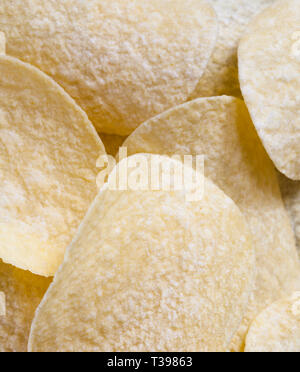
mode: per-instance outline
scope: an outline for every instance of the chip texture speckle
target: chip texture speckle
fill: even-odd
[[[280,0],[263,11],[249,26],[239,46],[239,73],[242,92],[254,123],[268,153],[280,172],[294,180],[300,180],[300,5],[299,0]]]

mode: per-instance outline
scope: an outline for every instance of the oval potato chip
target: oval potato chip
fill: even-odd
[[[97,174],[96,162],[99,155],[105,153],[104,146],[86,115],[64,91],[51,79],[35,68],[14,58],[2,55],[0,59],[0,224],[0,257],[5,262],[43,276],[53,276],[62,261],[65,249],[70,242],[89,206],[97,194],[96,178]]]
[[[76,101],[86,112],[98,131],[111,134],[128,135],[142,122],[177,104],[184,102],[195,88],[207,65],[216,41],[218,26],[214,9],[204,0],[67,0],[58,2],[57,0],[2,0],[0,7],[0,25],[7,38],[7,53],[36,66],[56,80]]]
[[[300,352],[300,292],[297,292],[287,299],[281,300],[273,304],[260,314],[251,325],[246,341],[246,352]]]
[[[29,347],[30,351],[211,351],[224,350],[241,321],[253,285],[254,273],[254,254],[249,233],[242,215],[231,199],[198,173],[204,184],[203,200],[188,202],[186,191],[135,191],[129,188],[125,191],[113,191],[115,175],[122,177],[124,171],[128,178],[128,186],[136,178],[135,171],[130,171],[130,164],[145,164],[140,177],[148,176],[151,164],[151,155],[142,154],[123,160],[110,175],[109,181],[96,198],[67,253],[63,264],[37,312],[32,326]],[[160,172],[154,173],[162,178],[169,174],[165,168],[184,164],[169,158],[155,156],[162,164]],[[191,177],[197,173],[189,168]]]
[[[201,97],[205,97],[227,95],[232,96],[241,97],[240,86],[238,76],[238,70],[237,51],[239,42],[250,21],[266,7],[277,0],[209,0],[216,12],[219,22],[219,34],[215,49],[206,69],[195,90],[188,99],[191,100]]]
[[[242,92],[254,123],[268,153],[280,172],[284,174],[289,178],[300,181],[300,5],[299,0],[282,0],[269,7],[256,18],[248,28],[246,33],[242,39],[239,48],[239,73]]]
[[[282,193],[284,202],[291,219],[293,225],[296,238],[296,243],[298,250],[300,256],[300,182],[291,180],[287,178],[283,175],[279,173],[279,180]]]
[[[256,289],[243,324],[231,348],[235,351],[242,351],[248,326],[257,314],[271,303],[299,288],[300,284],[300,266],[297,256],[293,234],[288,217],[283,205],[275,170],[262,145],[253,126],[244,102],[236,98],[223,96],[196,100],[175,108],[141,125],[122,145],[127,148],[128,155],[145,152],[170,155],[205,155],[205,175],[211,179],[238,205],[248,222],[253,236],[257,259],[257,272]]]
[[[29,333],[34,314],[49,285],[51,280],[46,278],[37,276],[27,271],[20,270],[13,266],[3,263],[0,259],[0,291],[5,292],[6,308],[6,314],[2,318],[0,315],[0,352],[25,352],[27,349]]]

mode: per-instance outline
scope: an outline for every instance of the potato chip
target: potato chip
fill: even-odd
[[[279,180],[282,193],[284,202],[291,219],[293,225],[296,238],[296,243],[298,250],[300,256],[300,182],[290,180],[283,175],[279,173]]]
[[[0,257],[5,262],[40,275],[49,276],[53,275],[62,261],[65,249],[70,242],[89,206],[97,193],[96,179],[97,173],[96,161],[99,155],[105,153],[104,146],[86,115],[64,91],[52,80],[35,68],[14,58],[2,55],[0,59],[0,214]]]
[[[232,200],[199,173],[170,158],[155,156],[161,163],[160,172],[155,172],[153,156],[142,154],[123,160],[111,174],[108,182],[97,197],[68,250],[63,264],[37,312],[32,326],[29,347],[30,351],[211,351],[224,350],[241,321],[253,285],[255,258],[250,236],[244,218]],[[200,177],[204,184],[203,200],[187,202],[187,191],[153,191],[149,190],[141,191],[129,188],[123,191],[113,191],[116,174],[123,180],[123,171],[128,177],[128,186],[135,180],[136,171],[129,166],[137,163],[144,164],[140,177],[147,177],[149,173],[165,178],[168,174],[167,167],[180,165],[194,176]]]
[[[127,137],[125,137],[114,135],[100,134],[101,139],[105,147],[107,155],[108,154],[114,156],[118,153],[119,149]]]
[[[287,299],[281,300],[273,304],[260,314],[251,325],[246,341],[246,352],[300,352],[300,292],[297,292]]]
[[[239,42],[251,19],[265,8],[277,0],[209,0],[216,12],[219,20],[219,35],[215,49],[206,69],[195,90],[190,97],[191,100],[201,97],[205,97],[227,95],[241,97],[240,86],[238,76],[237,50]]]
[[[5,318],[0,316],[0,352],[25,352],[27,349],[28,340],[30,328],[35,311],[47,289],[50,283],[50,279],[34,275],[27,271],[23,271],[12,266],[4,263],[0,259],[0,290],[5,294],[6,308]]]
[[[0,19],[1,30],[7,35],[7,52],[11,55],[33,64],[52,77],[67,91],[86,112],[98,131],[111,134],[128,135],[142,122],[177,104],[184,102],[195,88],[207,65],[215,44],[218,30],[216,15],[212,7],[204,0],[95,0],[86,1],[78,0],[66,0],[62,2],[55,0],[1,0]]]
[[[142,152],[165,154],[195,155],[206,154],[205,175],[212,179],[239,207],[246,217],[251,229],[255,245],[257,260],[257,281],[255,294],[243,325],[232,347],[235,352],[243,349],[245,337],[249,324],[259,312],[271,303],[297,289],[300,284],[300,266],[297,256],[293,234],[287,214],[284,208],[274,168],[263,148],[252,123],[244,103],[236,98],[223,96],[196,100],[175,108],[141,125],[123,144],[127,149],[129,155]]]
[[[242,40],[239,47],[239,72],[242,92],[254,123],[268,153],[280,172],[284,174],[289,178],[300,181],[300,53],[300,5],[299,0],[282,0],[269,7],[252,22]]]
[[[6,305],[5,294],[2,292],[0,292],[0,317],[2,317],[6,315]]]

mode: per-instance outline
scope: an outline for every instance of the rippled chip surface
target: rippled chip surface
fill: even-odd
[[[287,299],[281,300],[273,304],[259,315],[252,324],[246,340],[246,352],[300,352],[300,292],[297,292]]]
[[[300,180],[300,7],[299,0],[280,0],[260,14],[250,25],[239,46],[239,72],[242,92],[254,123],[268,153],[280,172],[294,180]]]
[[[7,36],[7,53],[34,65],[52,77],[66,90],[87,113],[90,119],[99,131],[111,134],[127,135],[133,131],[139,124],[173,106],[184,102],[192,92],[206,67],[216,41],[217,31],[217,19],[213,8],[204,0],[91,0],[87,1],[75,0],[59,1],[55,0],[1,0],[0,9],[0,21],[1,29]]]
[[[171,155],[175,154],[184,155],[205,155],[205,175],[210,178],[230,197],[234,200],[245,216],[250,227],[254,240],[257,259],[257,272],[256,289],[243,324],[231,348],[237,351],[243,350],[245,338],[249,324],[260,311],[273,302],[297,289],[300,285],[300,266],[295,245],[293,233],[288,216],[284,208],[274,167],[261,144],[244,103],[237,98],[223,97],[199,99],[173,109],[141,125],[124,143],[129,155],[146,152]]]
[[[29,346],[29,351],[213,351],[224,350],[241,321],[248,299],[254,276],[254,254],[249,233],[242,215],[233,202],[208,180],[204,180],[204,195],[201,201],[187,202],[185,191],[111,191],[114,171],[110,176],[108,184],[104,187],[94,202],[69,249],[64,262],[36,315],[32,328]],[[127,161],[149,165],[149,155],[136,155]],[[158,175],[166,176],[166,168],[177,161],[161,157],[162,167]],[[129,186],[136,176],[136,170],[132,169],[127,173]],[[121,175],[126,169],[126,158],[116,168]],[[148,169],[139,176],[148,175]]]
[[[49,276],[53,275],[62,261],[65,251],[87,210],[97,193],[96,178],[97,174],[96,161],[99,155],[105,152],[103,144],[86,115],[64,91],[52,80],[35,68],[12,57],[1,55],[0,60],[0,257],[5,262],[40,275]]]

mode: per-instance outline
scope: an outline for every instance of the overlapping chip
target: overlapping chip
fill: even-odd
[[[239,73],[242,92],[254,123],[268,153],[280,172],[294,180],[300,180],[300,7],[299,0],[280,0],[260,14],[250,25],[239,46]]]
[[[243,350],[247,328],[256,315],[271,303],[299,288],[300,284],[300,266],[295,245],[293,233],[288,216],[284,208],[274,167],[261,144],[244,103],[238,99],[224,96],[196,100],[175,108],[141,125],[122,145],[127,148],[128,155],[145,152],[171,155],[175,154],[184,155],[205,155],[205,175],[212,179],[225,193],[234,200],[245,216],[250,227],[254,241],[257,259],[257,271],[256,290],[243,324],[231,348],[235,351]]]
[[[157,172],[152,167],[152,155],[141,154],[121,161],[111,174],[109,180],[95,200],[68,250],[63,264],[37,312],[32,326],[29,347],[31,351],[224,351],[241,321],[254,280],[254,253],[249,232],[242,215],[231,199],[208,180],[176,160],[155,156],[162,163]],[[201,200],[190,202],[186,199],[186,189],[165,191],[160,189],[140,191],[132,188],[138,172],[140,179],[154,174],[163,177],[168,176],[170,167],[177,164],[190,171],[192,176],[200,177],[204,184],[204,194]],[[123,191],[113,191],[117,175],[123,181],[127,176],[129,188]],[[137,164],[144,165],[137,173]]]
[[[206,69],[195,90],[190,97],[191,100],[201,97],[206,97],[223,95],[227,95],[241,97],[240,86],[238,76],[238,71],[237,50],[239,42],[249,23],[255,15],[259,13],[266,7],[277,0],[209,0],[215,10],[219,20],[219,34],[216,47]]]
[[[65,249],[72,239],[73,235],[97,192],[96,180],[97,172],[96,161],[100,154],[105,154],[104,146],[86,115],[64,91],[51,79],[35,68],[12,57],[1,55],[0,60],[0,257],[5,262],[40,275],[53,276],[64,257]]]
[[[251,325],[246,342],[246,352],[300,352],[300,292],[296,292],[290,297],[279,301],[273,304],[260,314]]]
[[[1,30],[7,35],[7,53],[34,65],[52,77],[66,90],[87,113],[90,119],[99,131],[111,134],[127,135],[135,129],[139,124],[173,106],[184,102],[193,91],[205,69],[214,47],[217,35],[217,19],[213,8],[204,0],[91,0],[87,1],[75,0],[58,1],[54,0],[1,0],[0,19]]]
[[[4,263],[0,260],[0,289],[5,295],[5,316],[0,316],[0,352],[25,352],[27,349],[28,340],[31,324],[35,311],[43,297],[51,281],[52,280],[46,278],[37,276],[27,271],[23,271],[12,266]]]
[[[296,238],[296,243],[298,250],[300,256],[300,182],[291,180],[287,178],[281,174],[279,174],[279,180],[282,193],[284,202],[290,217],[293,225]]]

